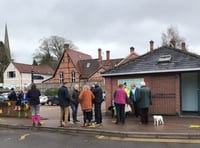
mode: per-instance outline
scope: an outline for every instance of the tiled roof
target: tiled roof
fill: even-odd
[[[87,60],[80,60],[77,65],[78,68],[81,75],[80,77],[83,79],[89,78],[90,77],[100,68],[100,64],[98,60],[99,59],[89,59]]]
[[[200,56],[189,52],[178,49],[167,47],[161,47],[157,49],[156,49],[151,52],[149,52],[124,64],[118,66],[110,70],[106,71],[102,73],[102,76],[110,76],[136,74],[158,73],[169,72],[174,72],[191,71],[195,71],[200,70]],[[167,61],[163,61],[159,62],[159,58],[166,55],[172,57]]]
[[[67,51],[70,57],[73,62],[74,65],[76,65],[79,60],[91,59],[91,56],[89,55],[76,50],[70,49],[67,50]]]
[[[31,73],[31,72],[33,68],[34,73],[37,74],[52,75],[53,75],[54,71],[51,67],[47,66],[38,66],[26,64],[18,63],[13,62],[13,65],[17,68],[20,73]]]
[[[114,59],[110,60],[109,59],[109,64],[107,63],[108,61],[105,60],[101,61],[98,59],[90,59],[86,60],[80,60],[77,65],[81,74],[81,78],[83,79],[87,79],[91,77],[94,74],[101,68],[105,69],[106,70],[110,69],[111,68],[112,68],[119,63],[122,59]]]

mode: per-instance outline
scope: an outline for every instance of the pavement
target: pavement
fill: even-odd
[[[48,108],[50,109],[50,107],[45,107],[45,108],[41,109],[41,119],[42,127],[32,127],[31,119],[27,118],[7,117],[0,117],[0,127],[9,128],[23,129],[38,130],[44,131],[61,132],[71,133],[86,134],[106,136],[122,137],[141,138],[153,138],[186,139],[200,139],[200,117],[196,116],[182,116],[184,117],[176,116],[163,116],[165,124],[163,125],[156,126],[153,124],[153,120],[152,116],[149,116],[149,125],[143,125],[139,124],[139,119],[135,117],[132,114],[126,117],[126,121],[124,125],[120,124],[115,124],[115,118],[113,118],[109,115],[103,112],[103,121],[102,125],[98,126],[85,127],[81,127],[83,118],[81,113],[78,114],[78,118],[81,122],[74,124],[70,124],[70,127],[59,127],[59,116],[58,107],[53,108],[54,116],[52,113],[48,113]]]

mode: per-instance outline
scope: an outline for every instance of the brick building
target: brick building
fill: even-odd
[[[55,71],[54,75],[50,78],[44,81],[43,82],[43,83],[50,84],[56,84],[64,82],[75,83],[79,83],[83,84],[86,83],[101,82],[103,88],[104,86],[104,79],[105,78],[101,77],[101,73],[114,67],[138,56],[134,51],[134,47],[130,49],[130,55],[123,59],[124,58],[116,59],[110,59],[110,51],[106,51],[106,58],[104,61],[102,57],[102,52],[100,48],[98,50],[98,58],[96,59],[92,59],[90,55],[81,52],[76,50],[70,49],[68,45],[64,45],[64,51],[61,59]]]
[[[118,84],[126,82],[130,88],[131,83],[135,83],[140,88],[140,82],[144,80],[146,82],[147,86],[151,88],[152,92],[152,100],[153,104],[150,108],[150,113],[155,114],[180,115],[200,115],[200,57],[199,55],[188,52],[185,47],[185,43],[182,44],[182,49],[177,49],[173,47],[162,47],[155,49],[153,47],[153,41],[150,42],[150,51],[145,54],[105,72],[101,74],[105,79],[105,87],[107,100],[106,101],[106,105],[107,107],[111,105],[111,99],[113,98],[113,94]]]

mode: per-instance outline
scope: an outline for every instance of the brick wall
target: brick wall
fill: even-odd
[[[117,83],[118,79],[129,79],[140,78],[144,78],[145,81],[147,86],[151,89],[152,93],[152,101],[153,105],[150,108],[150,113],[153,114],[167,114],[174,115],[179,113],[179,75],[175,74],[158,74],[154,75],[148,75],[132,76],[126,77],[128,76],[118,77],[106,77],[105,80],[106,100],[106,108],[108,108],[111,104],[111,99],[113,99],[113,94],[115,90],[117,87]]]

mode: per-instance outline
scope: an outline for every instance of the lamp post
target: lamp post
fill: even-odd
[[[31,83],[34,83],[34,71],[32,66],[31,73]]]

